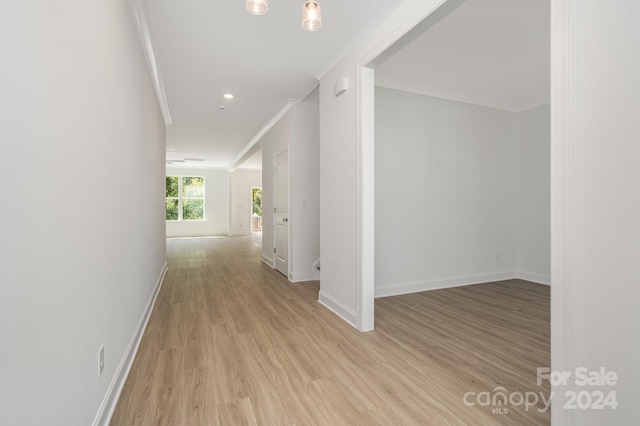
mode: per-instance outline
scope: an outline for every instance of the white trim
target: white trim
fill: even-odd
[[[228,234],[228,236],[232,237],[237,236],[248,236],[252,234],[250,231],[239,231],[237,232],[233,232]]]
[[[290,273],[289,276],[289,280],[294,283],[299,282],[313,281],[317,280],[316,274],[312,273]]]
[[[375,97],[374,74],[373,69],[358,65],[357,84],[357,157],[357,215],[358,219],[357,236],[357,283],[358,329],[362,332],[373,331],[375,324],[375,208],[375,141],[374,137],[375,123],[375,112],[374,103]]]
[[[128,376],[140,344],[141,340],[154,307],[156,299],[161,288],[168,268],[165,261],[155,286],[127,347],[104,397],[92,424],[95,426],[109,424],[114,412],[119,398],[126,380]]]
[[[364,65],[370,64],[417,26],[421,24],[426,18],[438,10],[438,8],[444,5],[449,0],[404,0],[370,35],[357,47],[356,57],[360,58],[358,62]],[[455,1],[457,7],[466,0]],[[431,25],[428,21],[426,24]]]
[[[462,286],[478,284],[513,279],[517,277],[516,270],[509,270],[507,271],[500,271],[489,273],[443,278],[415,281],[382,285],[375,287],[375,298],[400,295]]]
[[[172,125],[172,121],[165,90],[161,71],[158,66],[152,42],[146,12],[142,0],[129,0],[129,6],[134,19],[136,28],[144,55],[146,60],[151,79],[155,90],[159,106],[166,126]]]
[[[182,235],[170,236],[166,236],[166,239],[184,239],[205,238],[225,238],[229,236],[228,233],[221,233],[217,234],[213,234],[195,235]]]
[[[273,269],[275,269],[275,259],[269,257],[262,254],[261,257],[262,262],[266,264]]]
[[[356,33],[352,37],[341,44],[328,59],[309,75],[320,81],[326,75],[337,65],[348,56],[355,53],[356,57],[364,57],[365,60],[359,62],[363,65],[367,65],[380,54],[402,37],[447,0],[404,0],[393,11],[379,10],[378,13],[386,13],[386,17],[378,16],[371,18],[366,27],[356,29]]]
[[[236,156],[230,164],[228,168],[229,173],[235,171],[242,163],[256,152],[260,147],[258,143],[266,133],[278,123],[294,106],[301,101],[297,99],[289,98],[285,106],[260,129],[250,140],[245,146]]]
[[[550,285],[551,279],[550,274],[542,274],[535,272],[522,270],[518,269],[517,274],[517,278],[539,284]]]
[[[549,99],[543,99],[538,102],[522,104],[502,100],[469,93],[435,87],[407,81],[400,80],[389,77],[377,75],[374,82],[376,86],[404,92],[454,101],[491,108],[512,112],[521,112],[544,105],[549,104]]]
[[[374,180],[375,176],[374,145],[375,113],[374,109],[375,87],[373,61],[406,34],[448,0],[405,0],[350,53],[356,60],[357,71],[356,120],[357,177],[356,200],[357,205],[356,268],[356,301],[357,305],[356,328],[361,331],[369,331],[374,329],[375,269],[375,255],[374,250],[375,232],[374,201],[375,191]],[[320,80],[330,68],[325,66],[314,76]],[[451,4],[458,5],[465,0],[454,0]],[[337,65],[339,60],[332,58]]]
[[[320,291],[318,297],[318,302],[348,323],[357,329],[357,317],[356,313],[336,299]]]
[[[574,336],[575,315],[573,301],[574,271],[573,177],[574,168],[573,164],[574,150],[576,144],[574,82],[576,67],[576,48],[573,43],[576,37],[575,20],[578,0],[551,0],[551,177],[551,371],[575,371]],[[573,381],[569,380],[567,386],[552,386],[551,390],[556,396],[552,402],[551,413],[551,425],[571,426],[576,424],[575,410],[563,409],[561,399],[565,392],[572,389]]]

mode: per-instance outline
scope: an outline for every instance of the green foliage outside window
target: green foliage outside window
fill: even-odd
[[[176,176],[166,176],[166,220],[178,220],[179,216],[179,178]]]
[[[166,179],[166,197],[169,198],[169,197],[178,198],[179,196],[179,178],[176,176],[167,176]]]
[[[200,177],[183,177],[182,182],[182,189],[184,198],[204,198],[204,178]]]
[[[178,220],[179,216],[178,211],[179,206],[178,199],[167,199],[166,202],[166,220]]]
[[[256,187],[252,188],[253,212],[259,216],[262,216],[262,188],[254,188]]]
[[[203,200],[189,200],[185,199],[183,202],[183,220],[203,220]]]
[[[166,176],[166,220],[204,220],[204,178],[200,177],[190,177]]]

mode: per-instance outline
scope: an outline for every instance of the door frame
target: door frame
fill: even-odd
[[[576,127],[573,119],[576,107],[573,97],[577,48],[574,43],[576,35],[575,23],[578,0],[549,0],[551,11],[551,62],[550,66],[551,84],[551,305],[551,371],[574,371],[576,362],[574,351],[574,298],[575,278],[572,271],[575,242],[573,232],[573,159],[576,142]],[[381,31],[381,36],[376,39],[374,33],[371,44],[357,60],[358,100],[358,202],[365,202],[375,184],[366,177],[367,164],[371,165],[368,148],[374,141],[374,122],[371,118],[366,98],[370,96],[373,85],[367,68],[375,68],[375,59],[448,0],[405,0],[402,10],[398,9],[383,23],[394,29]],[[370,287],[373,281],[362,274],[373,262],[372,254],[358,248],[358,262],[359,276],[357,284],[358,296],[358,307],[357,318],[359,331],[367,331],[373,323],[373,310],[364,309],[371,301]],[[576,425],[575,410],[563,410],[557,401],[552,401],[551,425]],[[359,223],[374,223],[373,211],[359,208],[357,216]],[[552,386],[552,391],[561,395],[566,388],[562,386]],[[364,244],[365,234],[359,234],[358,244]]]
[[[277,157],[287,152],[287,174],[288,178],[287,193],[287,212],[289,220],[292,216],[291,208],[290,171],[290,164],[289,145],[286,145],[285,147],[274,152],[272,160],[273,186],[272,197],[274,210],[273,215],[273,268],[277,270],[277,255],[276,251],[277,239],[277,229],[276,212],[275,212],[277,200],[276,163]],[[290,220],[287,226],[287,269],[286,278],[291,281],[291,271],[291,235]]]

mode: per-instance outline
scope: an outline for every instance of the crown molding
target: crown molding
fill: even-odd
[[[538,102],[530,103],[516,103],[479,95],[415,83],[377,75],[374,82],[376,86],[400,91],[454,101],[512,112],[521,112],[544,105],[549,104],[549,100],[545,99]]]
[[[278,123],[294,106],[301,101],[297,99],[289,98],[285,106],[262,127],[236,156],[230,164],[228,168],[228,172],[232,172],[239,168],[243,161],[244,161],[256,152],[259,148],[258,143],[266,133]]]
[[[129,0],[129,5],[134,21],[147,64],[150,75],[156,94],[159,106],[166,126],[172,125],[172,121],[167,99],[161,71],[158,66],[150,34],[147,17],[144,5],[141,0]]]

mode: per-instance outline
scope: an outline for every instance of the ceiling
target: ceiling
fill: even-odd
[[[337,52],[358,40],[394,9],[402,0],[319,0],[322,9],[323,27],[317,32],[306,32],[301,27],[302,1],[271,1],[267,15],[257,16],[247,13],[244,0],[136,0],[145,20],[151,47],[166,95],[166,107],[171,123],[167,128],[167,159],[197,158],[205,161],[189,161],[175,165],[217,168],[235,167],[238,154],[287,104],[289,99],[303,99],[317,86],[317,80],[310,76]],[[236,97],[230,101],[223,99],[223,93],[232,92]],[[220,105],[226,105],[224,112],[219,109]]]
[[[245,10],[244,0],[133,0],[145,23],[143,30],[148,54],[159,81],[160,91],[166,95],[166,103],[160,102],[167,122],[167,160],[194,159],[175,164],[182,167],[233,168],[238,167],[259,168],[260,155],[243,149],[256,140],[293,100],[302,99],[317,86],[315,75],[361,39],[387,16],[403,0],[321,0],[323,26],[318,32],[306,32],[299,27],[303,0],[284,2],[271,0],[269,12],[262,16],[251,15]],[[517,111],[549,101],[549,0],[468,0],[420,34],[412,31],[411,40],[398,43],[397,51],[376,68],[376,85]],[[223,99],[223,93],[235,94],[232,100]],[[252,161],[241,165],[250,156]]]
[[[427,30],[418,35],[411,34],[412,40],[375,69],[376,85],[513,111],[521,111],[550,102],[550,0],[468,0],[436,22],[429,25]]]

